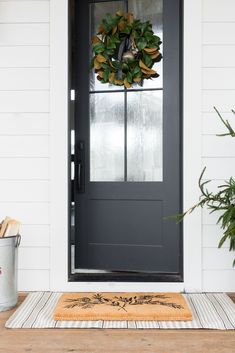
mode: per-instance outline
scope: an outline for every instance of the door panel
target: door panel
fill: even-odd
[[[162,214],[162,202],[155,200],[91,200],[90,205],[90,216],[92,220],[88,225],[88,230],[87,230],[89,243],[104,244],[125,244],[130,246],[134,244],[136,245],[161,246],[162,244],[162,234],[161,229],[162,223],[157,216],[155,217],[156,214]],[[127,228],[129,232],[128,237],[126,235]],[[107,214],[110,220],[107,223]],[[136,215],[140,215],[137,219]]]
[[[164,217],[181,212],[181,127],[180,104],[181,99],[180,72],[180,0],[140,0],[110,1],[80,0],[75,2],[75,44],[74,63],[76,97],[75,106],[75,173],[74,190],[75,212],[75,258],[76,268],[85,269],[99,269],[111,271],[129,271],[180,274],[182,265],[182,255],[181,228],[172,220],[165,220]],[[138,19],[151,21],[156,32],[164,41],[163,59],[157,69],[160,74],[160,78],[145,81],[142,87],[136,86],[129,90],[113,85],[99,83],[89,69],[91,55],[89,43],[98,25],[107,12],[114,13],[119,10],[124,10],[128,8]]]

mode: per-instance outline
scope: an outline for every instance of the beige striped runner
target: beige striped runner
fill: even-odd
[[[212,329],[227,330],[235,328],[235,305],[227,295],[223,293],[203,293],[183,294],[184,297],[192,311],[193,317],[193,321],[105,321],[101,320],[95,321],[57,321],[53,320],[53,313],[56,305],[62,293],[48,292],[36,292],[28,295],[26,299],[5,324],[6,328],[83,328],[112,329],[116,328],[129,329]]]

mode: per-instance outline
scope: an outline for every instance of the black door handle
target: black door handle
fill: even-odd
[[[75,181],[77,188],[77,192],[80,193],[84,193],[85,191],[85,154],[84,143],[83,141],[79,141],[78,143],[78,147],[76,151],[76,156],[75,160],[77,161],[77,163],[75,162],[75,166],[76,170],[75,175]]]
[[[81,188],[81,172],[82,166],[81,161],[79,161],[77,167],[77,178],[78,192],[80,192]]]

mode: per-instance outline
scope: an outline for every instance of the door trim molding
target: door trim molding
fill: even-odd
[[[50,80],[51,86],[50,95],[51,109],[50,114],[51,122],[50,127],[51,135],[51,172],[50,176],[51,196],[50,219],[51,223],[50,252],[50,290],[57,291],[117,291],[164,291],[201,290],[201,277],[202,273],[201,254],[201,212],[196,212],[186,219],[184,223],[184,283],[164,282],[145,282],[143,287],[142,283],[132,282],[84,282],[69,282],[67,265],[68,261],[68,150],[68,15],[68,0],[50,0],[50,51],[51,63]],[[193,204],[198,196],[197,180],[201,170],[201,50],[201,14],[202,0],[184,0],[184,103],[183,107],[184,123],[184,145],[183,162],[184,166],[183,177],[184,209]]]
[[[202,13],[202,0],[184,0],[184,91],[183,108],[184,112],[183,143],[184,148],[183,157],[184,171],[183,178],[184,182],[183,189],[183,205],[185,210],[197,202],[199,196],[198,179],[201,173],[202,166],[201,163],[201,137],[202,125],[201,121],[202,103],[201,93],[202,85]],[[186,291],[197,291],[202,289],[202,213],[199,209],[184,220],[184,281]]]

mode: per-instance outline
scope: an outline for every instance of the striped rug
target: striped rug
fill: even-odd
[[[235,305],[229,297],[225,294],[203,293],[183,294],[193,313],[193,321],[101,321],[57,321],[53,320],[53,313],[56,305],[62,293],[48,292],[36,292],[28,295],[25,300],[9,319],[6,323],[5,327],[10,328],[82,328],[111,329],[213,329],[224,330],[235,329]]]

